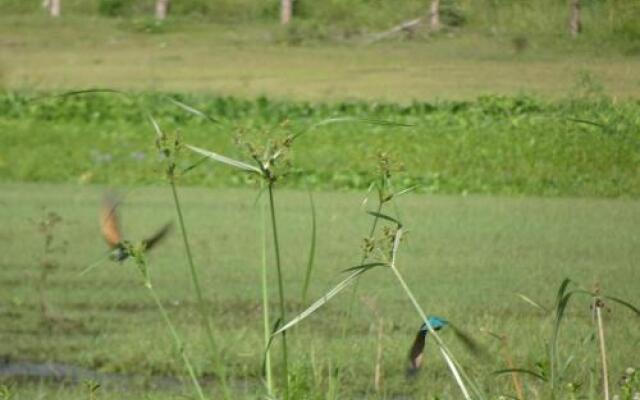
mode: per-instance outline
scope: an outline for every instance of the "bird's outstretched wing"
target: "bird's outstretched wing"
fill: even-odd
[[[153,235],[148,238],[143,240],[143,244],[146,252],[152,248],[156,245],[171,231],[174,223],[170,222],[166,224]]]
[[[410,377],[415,376],[422,364],[425,344],[429,329],[427,326],[427,321],[432,330],[436,331],[440,330],[449,324],[448,320],[435,316],[428,316],[426,320],[421,326],[417,333],[416,337],[409,352],[409,365],[407,371],[407,376]]]
[[[408,357],[409,364],[407,370],[407,376],[410,377],[414,376],[422,365],[423,353],[425,345],[427,332],[419,330],[414,341],[412,346],[410,349]]]
[[[104,197],[103,202],[100,221],[102,234],[109,247],[114,248],[122,241],[122,235],[119,226],[119,222],[117,212],[117,207],[119,202],[116,196],[112,192],[107,192]]]

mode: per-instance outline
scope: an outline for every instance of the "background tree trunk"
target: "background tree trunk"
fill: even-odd
[[[569,0],[570,15],[569,22],[569,30],[572,37],[577,37],[582,30],[580,14],[580,0]]]
[[[170,0],[156,0],[155,11],[155,18],[158,20],[164,20],[166,17],[169,5]]]
[[[441,28],[439,16],[439,0],[431,0],[429,15],[429,21],[430,30],[433,31],[437,31]]]
[[[294,0],[281,0],[281,24],[285,25],[289,23],[291,19],[292,15],[292,1]]]
[[[42,5],[48,12],[52,17],[59,17],[61,13],[61,0],[44,0]]]

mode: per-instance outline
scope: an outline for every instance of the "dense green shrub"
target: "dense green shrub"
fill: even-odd
[[[366,121],[386,121],[411,125],[403,127],[357,122],[321,126],[297,142],[293,154],[296,166],[287,182],[294,187],[313,187],[327,189],[364,189],[373,176],[369,167],[380,151],[389,152],[405,164],[395,178],[404,185],[417,185],[424,191],[440,193],[490,193],[559,196],[640,197],[640,101],[614,102],[606,97],[579,94],[561,101],[551,102],[529,97],[484,96],[472,101],[415,102],[408,105],[359,101],[320,103],[274,101],[263,97],[253,100],[203,95],[170,94],[175,98],[190,104],[219,121],[215,125],[175,106],[158,92],[139,96],[166,130],[181,132],[186,141],[234,157],[244,157],[234,146],[235,136],[277,140],[327,118],[352,117]],[[51,97],[32,101],[24,94],[8,92],[0,96],[0,146],[4,151],[0,159],[0,181],[53,181],[74,182],[80,179],[98,183],[152,183],[157,179],[153,132],[144,114],[132,99],[105,95],[90,95],[62,98]],[[201,168],[188,173],[183,182],[196,185],[234,186],[244,184],[246,176],[223,169]],[[187,157],[182,168],[195,161]]]
[[[126,13],[129,2],[125,0],[100,0],[98,4],[98,10],[101,15],[113,17],[118,16],[122,16]]]

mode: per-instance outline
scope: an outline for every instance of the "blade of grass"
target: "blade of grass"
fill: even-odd
[[[336,117],[334,118],[328,118],[313,124],[306,128],[293,135],[291,138],[292,141],[296,139],[304,134],[309,132],[319,127],[337,123],[356,122],[365,123],[373,125],[387,126],[404,127],[411,127],[414,125],[401,123],[396,123],[391,121],[368,119],[353,117]]]
[[[308,289],[310,282],[311,275],[313,270],[315,254],[316,242],[316,211],[312,193],[308,191],[311,213],[311,234],[309,254],[308,259],[302,292],[302,304],[306,304]]]
[[[508,368],[492,372],[492,374],[496,375],[507,374],[514,374],[512,373],[525,374],[534,377],[542,381],[546,382],[547,380],[544,376],[534,371],[526,369],[518,368]]]
[[[543,306],[539,303],[533,300],[529,297],[525,295],[520,293],[516,293],[517,296],[527,303],[539,309],[545,313],[549,313],[550,311],[549,309]]]
[[[218,162],[240,169],[249,172],[256,173],[262,175],[261,169],[243,162],[234,159],[206,150],[188,144],[184,145],[191,150],[197,153],[210,158]]]
[[[607,127],[603,124],[594,122],[589,120],[574,118],[567,118],[567,120],[572,122],[585,124],[595,126],[600,128],[604,128]]]
[[[384,263],[376,262],[353,267],[346,270],[352,272],[349,276],[340,282],[306,309],[273,333],[273,335],[277,335],[287,330],[296,325],[319,309],[340,292],[351,284],[358,276],[371,269],[378,266],[384,266]]]
[[[103,263],[107,261],[111,253],[111,252],[106,253],[106,254],[95,261],[88,266],[79,273],[78,276],[83,276]]]
[[[195,115],[203,118],[207,120],[212,123],[216,124],[220,122],[219,121],[205,113],[172,97],[168,97],[169,101],[186,111]]]
[[[398,225],[398,227],[402,227],[402,224],[396,219],[385,214],[379,212],[367,211],[367,213],[375,217],[389,221],[394,223]]]
[[[623,300],[616,297],[608,296],[604,295],[606,296],[601,296],[609,300],[611,300],[628,308],[634,312],[639,316],[640,316],[640,309],[628,302]]]
[[[179,174],[183,175],[189,172],[202,164],[210,158],[207,156],[203,156],[197,161],[181,170]]]
[[[565,293],[568,286],[572,281],[566,277],[562,282],[556,295],[555,312],[555,316],[550,348],[550,367],[552,398],[555,398],[555,392],[557,387],[558,373],[559,358],[557,350],[557,341],[560,324],[563,318],[566,307],[571,296],[571,293]]]

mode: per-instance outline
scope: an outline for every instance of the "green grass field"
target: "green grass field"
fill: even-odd
[[[362,205],[382,152],[395,161],[392,178],[397,189],[418,186],[384,211],[403,220],[407,233],[399,249],[398,267],[426,312],[444,317],[476,339],[485,351],[473,355],[447,327],[439,333],[488,399],[517,398],[510,376],[492,374],[513,365],[543,376],[521,375],[526,399],[551,400],[549,350],[554,324],[553,317],[521,299],[520,293],[552,309],[562,279],[569,277],[588,291],[600,286],[604,293],[640,306],[640,201],[640,58],[634,8],[615,1],[589,2],[585,7],[585,32],[577,41],[566,38],[563,13],[547,20],[542,2],[526,9],[526,19],[514,20],[524,9],[499,3],[494,15],[473,12],[480,2],[460,1],[467,25],[437,34],[365,43],[368,34],[390,27],[388,3],[369,14],[370,3],[351,0],[354,13],[339,19],[339,1],[307,7],[305,17],[288,29],[277,28],[252,0],[244,0],[245,17],[228,1],[224,11],[187,17],[179,12],[162,26],[134,13],[117,19],[95,16],[96,2],[69,0],[62,19],[48,19],[20,0],[8,0],[0,5],[0,231],[0,367],[26,362],[59,362],[101,373],[103,385],[92,395],[81,376],[77,381],[0,376],[0,399],[196,399],[177,348],[134,263],[105,262],[85,275],[80,274],[107,252],[99,227],[99,208],[106,189],[114,186],[126,196],[121,212],[126,237],[138,241],[177,215],[163,175],[166,159],[159,155],[144,107],[171,137],[245,161],[250,157],[237,142],[276,145],[293,133],[321,124],[297,140],[280,166],[289,173],[277,183],[276,200],[282,252],[287,318],[291,318],[342,280],[345,269],[359,264],[372,217],[364,212],[376,206],[374,196]],[[178,228],[148,258],[154,287],[186,344],[185,349],[209,399],[223,398],[218,367],[224,364],[233,398],[263,398],[263,309],[260,284],[262,252],[256,182],[220,164],[206,162],[178,177],[179,193],[219,352],[210,357]],[[408,350],[422,321],[388,267],[370,270],[360,280],[350,320],[351,288],[288,333],[290,399],[458,399],[463,398],[432,340],[428,342],[424,368],[415,380],[405,378]],[[557,339],[562,375],[555,399],[601,399],[601,365],[591,297],[577,294],[570,302]],[[611,392],[629,400],[640,388],[640,372],[626,385],[621,378],[628,367],[638,368],[639,316],[614,301],[605,300],[604,321]],[[301,298],[311,239],[311,213],[307,190],[313,192],[317,213],[317,247],[308,300]],[[270,241],[268,259],[271,323],[278,317],[276,273]],[[59,93],[98,87],[125,90],[130,97],[100,94],[60,97]],[[218,120],[214,125],[171,104],[167,97],[180,99]],[[51,212],[61,216],[49,244],[38,224]],[[182,146],[177,165],[179,173],[199,159]],[[413,17],[418,2],[407,0],[397,7],[398,18]],[[277,379],[282,368],[279,339],[272,355]],[[351,118],[359,121],[321,125],[331,118]],[[508,346],[491,335],[505,335]],[[493,18],[495,33],[484,23]]]
[[[400,267],[426,311],[453,320],[487,347],[490,356],[474,359],[445,331],[442,335],[491,394],[512,393],[508,378],[491,376],[491,371],[504,368],[497,342],[482,330],[507,334],[516,364],[529,367],[545,359],[544,348],[551,332],[551,320],[515,296],[518,291],[550,307],[561,279],[569,277],[589,288],[598,282],[606,292],[638,304],[639,207],[636,201],[615,200],[510,198],[479,196],[458,197],[411,195],[398,201],[410,233],[401,250]],[[102,187],[32,184],[3,184],[0,193],[3,249],[1,259],[0,353],[13,359],[64,361],[110,372],[135,373],[144,376],[182,373],[158,313],[143,288],[133,264],[106,264],[81,277],[77,274],[106,251],[97,224]],[[340,397],[372,396],[376,346],[382,346],[383,396],[407,395],[456,397],[456,390],[433,346],[428,350],[425,370],[417,381],[407,382],[403,377],[406,353],[420,322],[390,271],[378,270],[365,275],[359,288],[354,317],[345,337],[337,333],[343,322],[349,296],[345,293],[290,334],[295,380],[308,398],[322,398],[333,367],[341,370]],[[261,364],[261,314],[259,280],[260,255],[253,190],[183,189],[184,208],[216,333],[225,350],[223,356],[240,388],[245,380],[249,386],[237,394],[254,397]],[[317,266],[312,280],[311,297],[317,298],[339,279],[342,269],[357,264],[369,220],[360,207],[363,194],[317,193],[318,231]],[[210,374],[213,360],[206,358],[186,265],[177,234],[151,255],[152,279],[189,345],[188,349],[201,373]],[[283,240],[287,305],[290,315],[302,309],[300,295],[310,231],[310,216],[304,192],[282,192],[278,197]],[[573,303],[559,339],[563,357],[575,356],[569,375],[574,383],[595,378],[593,370],[598,355],[587,297]],[[174,215],[168,187],[141,187],[129,190],[123,212],[124,230],[134,238],[144,235]],[[612,380],[637,362],[637,321],[629,311],[611,304],[605,319]],[[43,240],[33,221],[46,211],[56,211],[63,219],[54,239],[68,242],[65,253],[52,256],[59,265],[42,286],[40,276]],[[41,294],[53,319],[47,324],[40,311]],[[384,338],[377,344],[378,317],[383,321]],[[525,379],[530,396],[540,387]]]

